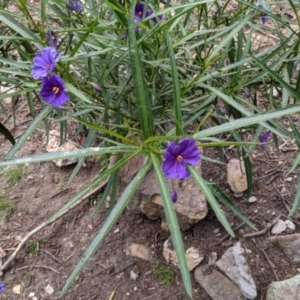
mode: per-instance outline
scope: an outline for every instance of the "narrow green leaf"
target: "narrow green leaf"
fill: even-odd
[[[103,132],[108,134],[118,139],[119,139],[125,143],[130,145],[134,145],[136,144],[122,135],[117,133],[112,130],[106,128],[95,124],[84,120],[80,118],[74,117],[73,117],[74,119],[83,124],[87,126],[100,132]]]
[[[0,171],[2,171],[5,165],[4,160],[8,160],[12,158],[20,149],[25,142],[26,142],[28,137],[30,136],[43,120],[43,119],[47,117],[53,109],[53,107],[51,106],[46,106],[40,113],[38,116],[36,116],[32,123],[31,123],[22,135],[14,145],[12,149],[7,154],[2,162],[0,160]]]
[[[181,273],[186,291],[189,296],[192,297],[192,288],[191,283],[190,274],[188,270],[182,238],[175,210],[171,199],[170,194],[166,180],[161,168],[161,165],[158,160],[156,156],[152,153],[150,153],[151,158],[154,168],[157,181],[160,191],[161,196],[163,201],[165,215],[171,235],[172,240],[179,264],[180,271]]]
[[[42,43],[33,32],[26,27],[20,23],[7,12],[2,10],[0,10],[0,21],[7,25],[9,27],[13,30],[19,34],[23,37],[31,40],[31,39],[36,43]]]
[[[300,105],[293,105],[293,106],[286,108],[264,113],[265,114],[254,115],[240,119],[229,122],[218,126],[208,128],[197,133],[192,137],[195,139],[200,140],[201,138],[211,136],[222,133],[222,132],[231,131],[235,129],[242,128],[251,125],[259,123],[276,118],[287,115],[299,112],[300,110]],[[263,124],[264,127],[267,127],[267,124]],[[271,130],[275,128],[271,128]]]
[[[147,86],[144,81],[144,73],[139,54],[139,51],[136,40],[136,34],[135,27],[136,29],[135,16],[135,6],[138,1],[134,0],[131,4],[129,20],[128,28],[129,42],[129,48],[131,64],[133,81],[134,81],[134,89],[135,93],[138,112],[141,126],[144,137],[146,139],[154,134],[153,120],[149,94]]]
[[[293,203],[292,207],[289,213],[288,217],[292,216],[296,211],[300,203],[300,174],[298,174],[298,183],[296,195],[294,200]]]
[[[147,162],[141,169],[138,173],[126,188],[118,201],[106,219],[99,231],[94,238],[92,242],[87,249],[81,258],[78,264],[71,274],[61,292],[60,297],[61,297],[67,292],[71,285],[73,283],[77,276],[86,264],[91,256],[92,256],[99,247],[105,237],[111,229],[115,222],[116,222],[128,203],[131,199],[132,196],[138,187],[149,170],[151,166],[151,162]]]
[[[189,165],[187,166],[193,178],[207,199],[207,200],[215,213],[217,218],[220,222],[226,231],[233,237],[235,236],[226,217],[223,212],[215,198],[211,190],[202,177],[195,169],[195,168]]]
[[[13,146],[15,143],[15,142],[14,138],[8,129],[1,123],[0,124],[0,133],[4,135],[11,143]]]
[[[113,146],[109,147],[103,147],[105,148],[97,147],[92,147],[83,149],[79,149],[70,151],[63,151],[50,153],[46,153],[23,157],[19,157],[12,159],[3,159],[0,163],[0,167],[9,165],[13,165],[29,163],[34,163],[38,162],[54,160],[63,159],[77,158],[89,156],[98,156],[103,154],[112,153],[120,153],[136,151],[140,148],[139,147],[129,146]]]
[[[282,77],[275,72],[269,68],[259,60],[255,57],[252,57],[255,62],[259,65],[259,67],[266,71],[268,74],[281,84],[284,89],[288,92],[298,101],[299,101],[300,97],[300,93],[297,91],[285,81],[282,78]]]
[[[170,33],[171,32],[167,31],[166,36],[166,40],[169,53],[171,69],[173,91],[174,103],[175,120],[176,130],[176,135],[182,135],[183,133],[182,113],[181,96],[180,81],[179,81],[177,68],[174,53],[173,46],[170,39]]]
[[[210,185],[210,187],[211,190],[215,196],[220,202],[227,207],[238,217],[245,223],[250,227],[255,230],[257,230],[255,226],[247,217],[231,200],[220,188],[218,185],[214,184]]]

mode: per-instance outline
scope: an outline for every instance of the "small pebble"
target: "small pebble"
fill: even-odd
[[[285,222],[283,220],[279,219],[272,228],[271,232],[273,233],[271,234],[279,234],[285,231],[287,226]]]
[[[209,255],[209,259],[208,257],[209,261],[208,262],[209,266],[211,266],[215,265],[217,258],[217,252],[211,252]]]
[[[35,293],[34,292],[30,292],[32,293],[29,293],[28,297],[31,297],[29,298],[34,297]]]
[[[293,177],[289,177],[285,178],[285,181],[289,182],[293,181]]]
[[[252,203],[257,201],[257,198],[253,196],[251,196],[248,200],[249,203]]]
[[[14,294],[21,294],[21,285],[18,285],[14,286],[12,290]]]
[[[119,233],[120,231],[118,227],[114,232],[115,233]]]
[[[130,278],[133,280],[137,280],[138,278],[138,274],[137,274],[133,271],[131,269],[130,274]]]
[[[52,286],[48,284],[45,288],[45,292],[49,295],[52,295],[54,292],[54,290]]]
[[[291,221],[290,220],[286,220],[285,223],[288,229],[291,229],[289,230],[294,231],[296,229],[296,225]]]
[[[218,234],[220,230],[219,228],[215,229],[213,231],[214,234]]]

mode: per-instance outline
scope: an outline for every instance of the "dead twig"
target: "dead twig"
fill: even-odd
[[[223,241],[224,241],[229,237],[231,236],[228,234],[227,234],[217,242],[212,245],[217,245],[223,243]],[[233,231],[235,231],[239,229],[244,225],[246,224],[243,222],[242,223],[238,225],[234,228],[233,227]]]
[[[258,236],[266,233],[280,218],[282,216],[280,215],[277,217],[263,229],[259,231],[252,233],[244,234],[243,237],[246,238]]]
[[[259,249],[260,249],[262,253],[263,253],[269,264],[275,277],[278,282],[279,280],[279,279],[275,271],[275,265],[272,263],[267,254],[265,251],[265,250],[258,248]]]
[[[106,184],[108,180],[108,177],[104,182],[90,192],[78,201],[71,206],[59,216],[56,219],[49,223],[50,222],[44,222],[27,234],[22,240],[16,249],[11,255],[5,263],[1,266],[0,271],[0,276],[2,276],[4,271],[16,256],[17,254],[30,237],[32,236],[41,230],[45,227],[51,224],[59,219],[65,215],[84,201],[102,189]]]
[[[288,212],[290,211],[290,209],[287,204],[284,198],[277,188],[275,184],[274,185],[274,181],[272,184],[275,190],[280,197],[285,207]]]
[[[118,271],[111,274],[109,275],[113,276],[118,274],[122,272],[128,268],[136,264],[138,262],[136,261],[130,264]]]
[[[26,266],[16,269],[16,271],[19,271],[20,270],[34,267],[35,268],[42,268],[50,270],[58,274],[62,274],[60,272],[51,267],[46,266],[42,265],[29,265],[31,266]]]
[[[62,261],[60,260],[51,253],[52,252],[45,250],[47,249],[42,250],[47,254],[55,261],[61,264],[62,264]]]

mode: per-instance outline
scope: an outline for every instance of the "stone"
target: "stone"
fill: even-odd
[[[169,191],[174,190],[177,194],[177,201],[174,205],[179,224],[181,230],[188,230],[195,224],[207,216],[208,210],[207,203],[204,195],[191,177],[183,181],[179,187],[179,180],[167,180],[169,187]],[[168,226],[166,224],[166,220],[164,212],[163,203],[157,183],[154,171],[152,168],[145,177],[137,190],[132,197],[130,202],[127,207],[131,211],[138,214],[142,213],[152,220],[161,219],[162,221],[162,228],[168,230]],[[121,194],[134,177],[141,167],[144,159],[143,155],[138,155],[134,157],[121,168],[119,176],[119,187],[118,194]],[[200,174],[201,170],[201,163],[200,163],[194,167]]]
[[[131,269],[130,274],[130,278],[133,280],[137,280],[139,276],[137,275],[139,274],[137,274],[133,271]]]
[[[268,237],[268,241],[272,243],[273,245],[281,247],[286,254],[293,262],[298,263],[300,262],[300,234],[292,234],[290,235]]]
[[[252,203],[257,201],[257,198],[253,196],[251,196],[248,200],[249,203]]]
[[[271,233],[274,234],[279,234],[285,231],[287,226],[286,227],[286,223],[283,220],[279,219],[274,225],[272,228]]]
[[[245,252],[238,241],[234,246],[230,247],[224,254],[219,261],[216,262],[216,266],[229,278],[239,287],[245,297],[249,299],[256,299],[257,295],[257,291],[255,283],[251,274],[251,271],[244,255]]]
[[[202,287],[213,300],[243,300],[245,299],[242,293],[238,287],[224,275],[218,271],[214,268],[207,265],[203,265],[196,268],[195,273],[195,279],[198,284]]]
[[[51,295],[55,292],[54,291],[53,287],[49,284],[45,287],[45,292],[49,295]]]
[[[21,285],[18,285],[14,286],[12,290],[14,294],[21,294]]]
[[[211,266],[215,265],[215,264],[217,260],[217,252],[212,252],[209,254],[208,261],[208,265]]]
[[[230,186],[231,190],[235,193],[240,193],[246,191],[248,187],[247,183],[247,179],[245,171],[245,167],[244,162],[237,159],[232,159],[228,162],[227,167],[227,181]]]
[[[266,300],[297,300],[299,299],[300,287],[300,275],[297,275],[293,277],[282,281],[272,282],[268,287],[267,293]]]
[[[204,256],[199,254],[199,250],[193,247],[191,247],[186,250],[185,258],[186,256],[187,266],[189,271],[192,271],[195,267],[199,265],[200,263],[204,258]],[[168,263],[172,263],[174,266],[178,267],[179,265],[178,261],[177,256],[174,250],[170,249],[170,245],[169,240],[164,241],[163,255],[164,257]]]
[[[60,132],[57,130],[50,130],[49,135],[48,144],[47,141],[47,136],[45,136],[44,141],[46,145],[46,151],[49,152],[71,151],[73,151],[79,149],[72,143],[65,141],[61,146],[60,143]],[[76,158],[71,158],[69,159],[65,159],[53,160],[56,166],[61,167],[67,166],[75,163],[79,160]]]
[[[135,243],[131,243],[125,250],[126,255],[136,257],[145,260],[151,260],[152,258],[151,252],[150,249],[143,245]]]
[[[295,231],[296,227],[296,226],[292,221],[288,220],[286,220],[285,223],[287,227],[288,230],[291,231]]]

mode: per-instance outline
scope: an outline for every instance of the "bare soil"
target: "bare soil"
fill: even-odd
[[[169,237],[169,233],[161,230],[159,220],[152,221],[143,216],[124,211],[119,220],[66,295],[60,299],[81,300],[135,299],[140,300],[156,299],[181,300],[189,299],[185,292],[178,269],[166,263],[162,255],[163,243]],[[107,213],[107,208],[103,208],[99,214],[90,218],[98,199],[96,195],[32,237],[19,253],[17,258],[0,279],[6,286],[5,292],[0,295],[0,299],[27,299],[32,292],[37,299],[58,299],[63,286],[80,259],[85,249],[99,229]],[[52,162],[43,162],[23,167],[22,179],[16,184],[11,186],[0,173],[0,192],[7,195],[15,207],[0,228],[0,246],[7,254],[3,261],[13,252],[22,237],[51,216],[99,173],[101,165],[96,162],[90,163],[83,167],[73,181],[67,184],[75,165],[59,168]],[[226,180],[226,169],[204,161],[202,169],[204,178],[209,181],[217,182],[238,206],[253,222],[259,230],[280,215],[283,219],[287,218],[288,212],[286,206],[291,207],[297,186],[297,171],[287,174],[298,151],[294,141],[279,139],[279,150],[271,139],[263,150],[258,146],[252,154],[251,159],[254,173],[253,194],[258,200],[252,203],[247,202],[246,192],[237,198],[231,192]],[[227,249],[240,239],[246,251],[247,259],[258,290],[258,299],[264,299],[269,284],[277,279],[282,280],[295,276],[300,265],[290,262],[280,249],[268,244],[266,239],[271,233],[248,239],[241,237],[245,233],[254,231],[244,225],[235,230],[236,238],[226,237],[226,233],[210,210],[207,217],[191,229],[182,233],[186,248],[193,246],[199,249],[205,256],[205,263],[211,251],[218,252],[218,260]],[[21,103],[16,103],[18,109],[15,129],[12,116],[8,118],[0,114],[0,119],[11,131],[14,127],[14,137],[20,136],[32,119],[27,108],[21,108]],[[42,131],[35,131],[17,156],[25,156],[45,152]],[[124,249],[132,242],[139,243],[151,248],[154,259],[150,261],[145,261],[125,255]],[[154,267],[158,262],[172,271],[173,277],[170,285],[162,285],[154,271]],[[191,272],[194,299],[205,300],[211,299],[206,293],[194,280],[193,272]],[[0,135],[0,159],[4,158],[12,145]],[[225,208],[224,209],[233,229],[240,225],[241,221]],[[236,148],[227,148],[223,156],[224,162],[237,156]],[[206,147],[203,154],[209,157],[219,159],[219,150]],[[291,219],[296,225],[296,232],[299,232],[299,211]],[[16,295],[12,290],[15,285],[21,285],[21,295]],[[53,286],[54,293],[50,296],[44,291],[47,285]],[[136,281],[130,278],[130,270],[140,275]],[[288,122],[282,118],[282,124],[289,128]],[[276,266],[273,270],[267,258]],[[294,119],[298,125],[299,119],[297,114]],[[38,249],[36,253],[31,249]]]

